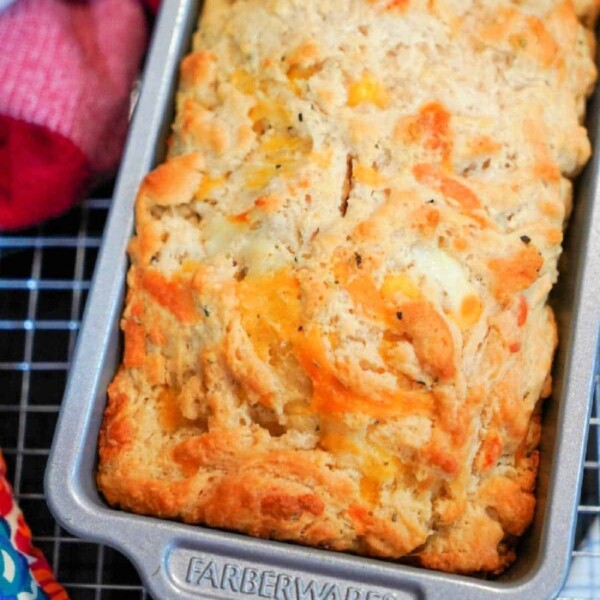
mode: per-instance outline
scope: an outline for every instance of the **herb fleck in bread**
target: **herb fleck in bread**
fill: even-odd
[[[538,456],[540,398],[548,396],[557,329],[546,298],[556,279],[563,229],[571,207],[571,181],[588,158],[591,149],[582,122],[586,100],[595,81],[593,28],[599,4],[595,1],[520,0],[207,0],[191,54],[182,61],[177,113],[167,161],[146,177],[139,191],[123,328],[125,343],[123,362],[113,382],[100,438],[99,487],[110,503],[133,511],[343,551],[410,561],[445,571],[498,573],[513,561],[515,542],[532,520]]]

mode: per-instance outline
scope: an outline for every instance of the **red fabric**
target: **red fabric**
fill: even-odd
[[[146,5],[151,9],[154,14],[156,14],[158,10],[160,4],[160,0],[144,0]]]
[[[10,161],[0,160],[0,229],[23,227],[64,211],[80,196],[88,177],[113,174],[119,162],[127,127],[131,87],[146,46],[148,24],[141,0],[19,0],[0,13],[0,114],[3,118],[3,158],[10,152]]]
[[[5,228],[12,228],[28,226],[64,212],[80,195],[91,174],[91,170],[87,160],[80,149],[70,140],[41,126],[28,123],[0,115],[0,198],[0,225]]]

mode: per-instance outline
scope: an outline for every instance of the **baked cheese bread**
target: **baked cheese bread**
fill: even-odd
[[[176,116],[167,160],[145,178],[136,201],[136,232],[131,244],[126,305],[121,323],[124,334],[124,359],[111,386],[99,444],[98,486],[109,503],[132,511],[336,550],[407,561],[452,573],[498,573],[513,561],[515,542],[532,520],[540,433],[540,399],[549,396],[557,328],[546,298],[556,279],[564,225],[571,208],[572,180],[591,154],[582,118],[595,78],[593,29],[599,6],[594,0],[206,0],[192,52],[182,62]]]

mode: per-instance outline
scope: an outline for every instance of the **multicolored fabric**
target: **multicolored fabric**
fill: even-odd
[[[11,487],[6,478],[6,464],[0,451],[0,600],[68,600],[68,596],[64,588],[55,581],[51,569],[41,551],[33,545],[30,531],[14,499]]]

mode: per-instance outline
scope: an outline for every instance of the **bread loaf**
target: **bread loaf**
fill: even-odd
[[[166,161],[144,179],[136,201],[136,232],[131,244],[126,305],[121,323],[124,334],[124,358],[111,387],[99,444],[98,486],[109,503],[133,511],[335,550],[408,561],[452,573],[499,573],[513,561],[515,543],[533,519],[540,428],[540,399],[549,396],[556,327],[547,296],[556,280],[564,226],[571,209],[572,179],[591,155],[582,119],[595,79],[593,28],[599,4],[594,0],[207,0],[191,52],[182,62],[175,123]]]

